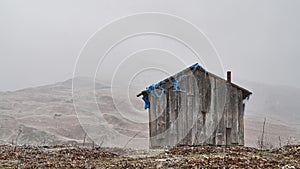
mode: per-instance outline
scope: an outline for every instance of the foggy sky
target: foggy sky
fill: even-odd
[[[52,83],[68,79],[72,77],[76,59],[81,49],[90,36],[106,24],[115,19],[131,14],[143,12],[158,12],[167,13],[184,18],[195,25],[207,35],[214,45],[219,54],[225,70],[232,70],[234,79],[239,79],[277,85],[286,85],[300,88],[300,73],[298,69],[300,58],[300,9],[300,0],[256,0],[198,1],[150,0],[120,1],[122,0],[80,1],[71,0],[65,1],[55,0],[47,1],[31,0],[25,1],[3,0],[0,3],[0,91],[12,90]],[[172,67],[172,61],[168,66]]]

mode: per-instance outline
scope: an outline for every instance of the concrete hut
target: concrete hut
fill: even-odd
[[[149,112],[149,122],[150,148],[165,147],[171,147],[181,145],[244,145],[244,121],[245,101],[249,99],[251,92],[231,82],[231,72],[227,72],[227,81],[213,74],[208,72],[197,63],[190,67],[156,84],[153,84],[136,96],[141,96],[145,102],[145,107]]]

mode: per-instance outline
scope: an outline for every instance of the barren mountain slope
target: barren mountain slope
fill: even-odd
[[[74,88],[74,99],[72,96],[72,80],[70,80],[45,86],[20,90],[12,92],[0,92],[0,143],[37,144],[53,144],[71,142],[83,142],[85,135],[85,131],[89,131],[87,137],[91,138],[98,144],[104,144],[101,146],[111,146],[143,148],[148,148],[148,126],[145,120],[147,120],[147,111],[141,111],[143,108],[143,101],[139,98],[133,98],[130,105],[124,96],[116,96],[112,97],[110,87],[96,81],[95,88],[95,94],[91,87],[91,78],[75,78],[76,84]],[[246,105],[245,124],[245,133],[246,145],[251,146],[256,146],[257,138],[261,133],[264,116],[267,120],[266,127],[266,140],[270,142],[275,146],[279,144],[279,135],[281,138],[282,144],[296,142],[300,139],[300,115],[298,111],[300,107],[297,103],[300,99],[300,90],[295,88],[291,88],[272,86],[246,82],[242,82],[245,87],[250,89],[253,93],[249,101]],[[85,141],[91,143],[90,138]],[[77,107],[75,112],[74,103]],[[133,108],[140,108],[138,111]],[[80,103],[76,102],[80,99]]]

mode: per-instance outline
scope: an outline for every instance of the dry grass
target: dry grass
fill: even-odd
[[[20,146],[2,145],[0,148],[0,168],[225,168],[300,168],[300,145],[286,146],[276,149],[261,151],[255,148],[243,147],[212,147],[208,146],[202,147],[179,147],[171,149],[153,150],[137,150],[114,148],[96,148],[94,149],[66,146],[39,147],[35,146]]]

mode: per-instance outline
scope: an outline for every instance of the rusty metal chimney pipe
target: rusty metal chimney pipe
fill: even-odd
[[[231,71],[227,71],[227,80],[230,84],[231,82]]]

